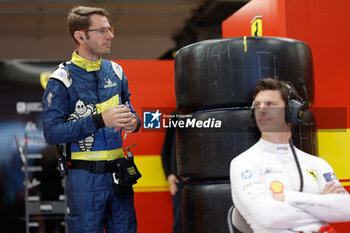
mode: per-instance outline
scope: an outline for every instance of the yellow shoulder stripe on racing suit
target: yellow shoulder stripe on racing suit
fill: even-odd
[[[78,160],[98,161],[101,160],[112,160],[123,157],[124,156],[123,149],[119,148],[120,149],[101,151],[92,151],[76,152],[72,152],[71,157],[71,159]],[[96,108],[98,113],[100,113],[111,107],[119,104],[119,95],[117,94],[108,100],[102,103],[96,104]]]

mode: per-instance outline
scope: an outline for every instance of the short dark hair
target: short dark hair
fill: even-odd
[[[91,24],[91,20],[90,16],[94,14],[96,14],[108,17],[110,16],[109,12],[105,9],[104,8],[90,7],[82,6],[79,6],[72,8],[69,14],[68,13],[67,24],[69,33],[72,37],[74,39],[75,43],[78,43],[74,37],[74,32],[79,30],[88,29]]]
[[[265,78],[258,81],[254,88],[253,93],[253,100],[260,91],[267,90],[279,90],[282,98],[286,104],[288,103],[288,99],[296,99],[300,98],[297,92],[292,83],[286,81],[282,81],[280,80],[276,77],[277,78]]]

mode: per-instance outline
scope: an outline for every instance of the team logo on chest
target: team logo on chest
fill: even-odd
[[[248,170],[246,170],[241,173],[241,177],[244,179],[250,179],[252,176],[252,171]]]
[[[278,174],[282,174],[284,173],[283,170],[279,170],[275,168],[266,168],[265,172],[264,170],[264,175]]]
[[[94,104],[85,104],[82,100],[78,100],[75,105],[75,110],[73,113],[72,112],[67,120],[68,121],[75,121],[82,118],[87,117],[87,116],[97,114],[97,110]],[[82,140],[78,141],[78,145],[81,151],[90,151],[93,146],[94,140],[94,134],[91,134],[91,135]]]
[[[315,170],[307,169],[307,171],[316,181],[317,179],[317,171]]]
[[[105,83],[104,88],[112,87],[118,85],[116,83],[111,81],[109,78],[107,80],[106,78],[104,79]]]
[[[323,175],[326,181],[326,182],[330,182],[334,180],[338,180],[335,174],[333,173],[335,172],[330,172],[328,173],[324,173]]]

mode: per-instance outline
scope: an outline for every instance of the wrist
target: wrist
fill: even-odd
[[[92,116],[92,120],[97,131],[98,130],[101,128],[105,127],[105,124],[103,120],[102,115],[100,112],[99,114],[93,115]]]

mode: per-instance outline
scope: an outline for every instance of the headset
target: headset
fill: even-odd
[[[302,119],[303,112],[306,107],[306,102],[300,97],[295,89],[289,84],[283,81],[281,81],[286,87],[288,90],[288,95],[287,102],[285,108],[285,119],[286,123],[292,125],[292,126],[297,124],[302,123]],[[251,124],[252,126],[256,127],[255,113],[254,100],[253,102],[250,110],[250,114]],[[300,77],[298,80],[299,84],[303,86],[304,89],[306,89],[303,81]],[[307,92],[305,92],[306,94],[306,99],[307,97]]]
[[[288,83],[283,82],[288,89],[289,94],[288,95],[288,101],[286,105],[285,114],[285,119],[288,124],[294,125],[302,122],[302,118],[303,112],[304,109],[306,104],[304,100],[298,95],[295,89],[291,87]]]

